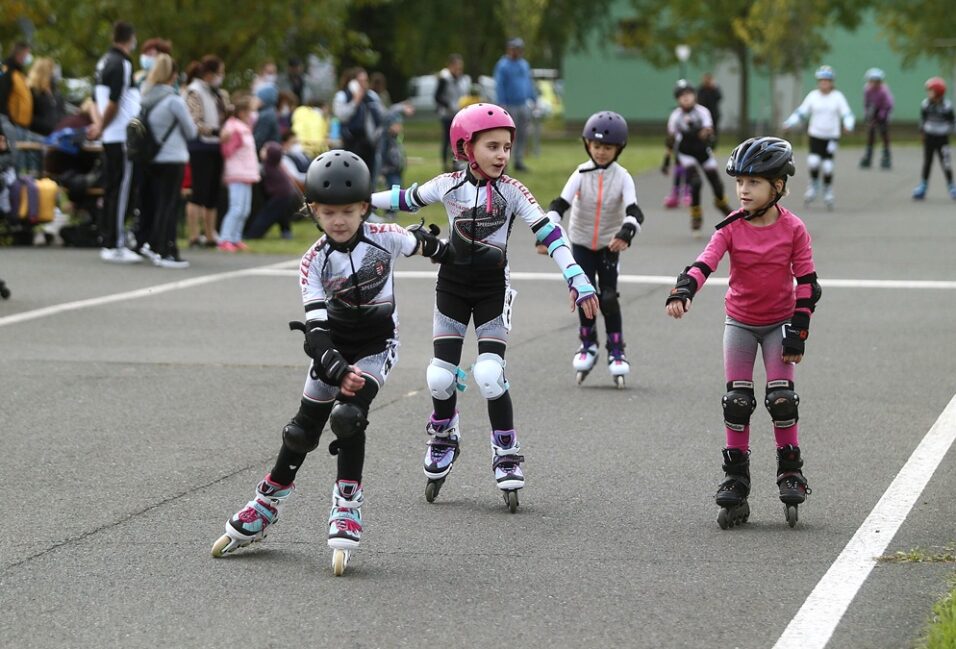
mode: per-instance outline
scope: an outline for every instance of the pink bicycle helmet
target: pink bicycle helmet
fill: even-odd
[[[482,131],[498,128],[504,128],[509,130],[513,141],[516,129],[513,119],[507,111],[497,105],[488,103],[478,103],[463,108],[454,116],[450,129],[450,142],[455,159],[468,162],[473,162],[465,152],[464,143],[472,140],[476,134]]]

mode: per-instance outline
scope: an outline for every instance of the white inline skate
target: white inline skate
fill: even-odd
[[[230,518],[225,524],[225,533],[212,545],[212,556],[218,558],[239,548],[261,540],[267,535],[269,527],[277,521],[285,500],[287,500],[294,490],[294,484],[282,485],[272,481],[271,476],[267,475],[258,485],[254,499],[248,502],[245,507]]]
[[[593,327],[580,327],[579,334],[581,345],[575,353],[572,362],[573,367],[576,372],[576,384],[581,385],[593,368],[598,358],[599,350],[596,333]]]
[[[342,576],[353,554],[359,548],[363,528],[362,524],[361,507],[364,501],[362,486],[357,482],[349,480],[338,480],[333,487],[332,500],[333,504],[329,517],[328,546],[333,550],[332,561],[332,568],[335,576]]]
[[[814,179],[810,181],[810,182],[804,195],[804,204],[807,206],[814,202],[817,196],[819,188],[820,179]]]
[[[440,420],[435,419],[433,414],[426,425],[426,431],[429,435],[423,465],[424,474],[428,480],[425,489],[425,495],[427,502],[432,503],[438,495],[460,452],[459,438],[459,416],[457,412],[451,419]]]
[[[492,467],[498,488],[502,491],[503,498],[511,513],[516,513],[518,506],[518,490],[524,487],[525,479],[521,467],[524,457],[518,454],[520,449],[514,430],[494,430],[491,435],[492,457]]]
[[[824,185],[824,195],[823,197],[824,203],[828,211],[833,211],[835,204],[835,198],[831,185]]]
[[[617,388],[622,390],[625,386],[625,377],[630,373],[630,365],[624,353],[625,343],[623,342],[621,333],[611,333],[609,337],[607,345],[608,355],[608,368],[611,375]]]

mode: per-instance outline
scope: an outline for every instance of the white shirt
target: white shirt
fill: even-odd
[[[841,134],[841,126],[848,131],[854,130],[855,118],[844,95],[838,90],[832,90],[824,95],[818,88],[808,94],[802,103],[784,123],[784,128],[791,128],[804,120],[809,120],[807,130],[809,136],[821,139],[838,139]]]

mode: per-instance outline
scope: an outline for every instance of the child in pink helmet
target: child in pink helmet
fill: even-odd
[[[479,103],[461,109],[454,118],[450,130],[451,149],[456,159],[468,163],[465,169],[439,175],[419,186],[415,184],[404,190],[397,186],[372,195],[373,207],[413,212],[426,205],[443,202],[449,219],[449,255],[441,263],[438,275],[433,330],[434,355],[426,374],[434,410],[425,426],[429,437],[424,462],[427,501],[434,501],[459,452],[460,423],[456,405],[457,390],[464,390],[465,373],[459,367],[468,322],[473,319],[478,342],[478,356],[473,368],[476,385],[488,402],[494,475],[511,511],[517,509],[517,490],[525,486],[519,451],[504,360],[511,324],[511,311],[515,293],[510,287],[507,246],[515,215],[527,223],[560,268],[568,284],[572,311],[579,306],[592,319],[599,308],[595,290],[573,257],[561,226],[548,218],[529,190],[520,182],[504,174],[511,155],[515,126],[509,113],[495,104]]]

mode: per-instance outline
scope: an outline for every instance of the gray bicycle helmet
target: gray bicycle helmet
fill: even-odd
[[[364,161],[352,152],[341,150],[330,150],[320,155],[312,161],[307,171],[304,193],[306,202],[333,205],[343,205],[371,200],[371,181],[369,169]]]

